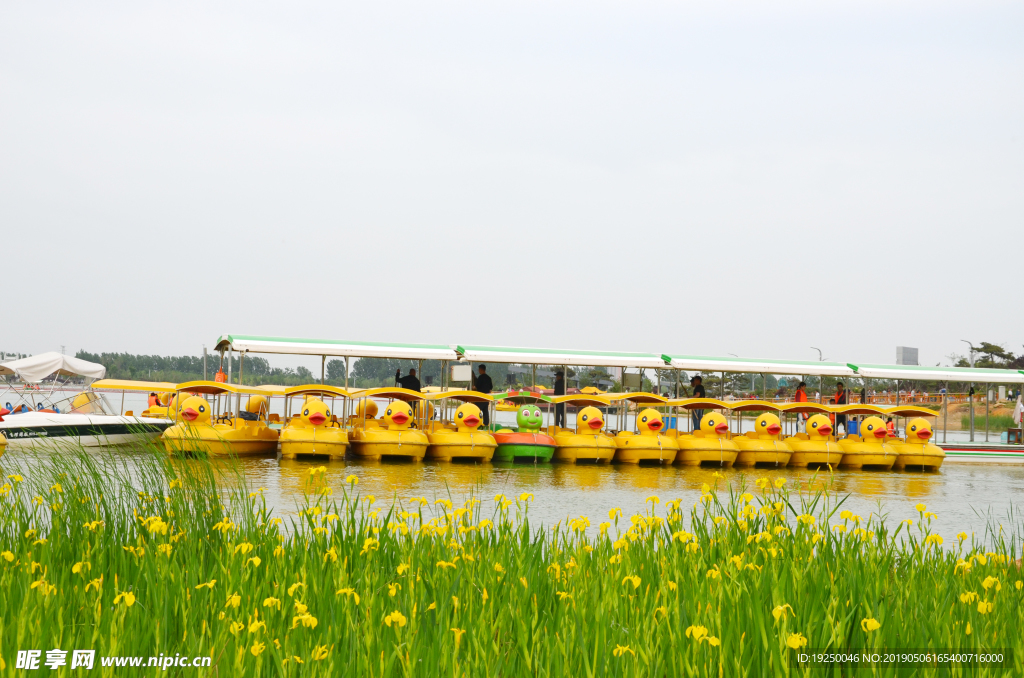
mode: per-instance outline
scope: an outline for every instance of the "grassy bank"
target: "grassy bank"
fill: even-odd
[[[926,506],[909,516],[854,516],[828,491],[808,493],[758,480],[752,487],[709,487],[694,507],[651,496],[646,513],[629,516],[610,506],[608,520],[596,526],[581,518],[543,527],[530,522],[531,496],[434,499],[403,497],[396,503],[364,495],[354,481],[341,496],[330,494],[318,469],[310,472],[299,517],[281,520],[268,509],[258,488],[247,488],[237,474],[203,461],[173,462],[140,449],[131,469],[73,450],[40,460],[1,457],[5,477],[0,495],[0,668],[10,673],[18,650],[95,649],[98,656],[211,656],[213,669],[170,669],[167,675],[272,676],[485,676],[658,676],[823,675],[797,665],[796,648],[1015,648],[1016,664],[972,676],[1022,674],[1022,588],[1017,525],[994,526],[984,535],[934,535]],[[121,675],[133,669],[100,668],[96,675]]]
[[[989,415],[988,430],[994,432],[1003,432],[1010,428],[1015,428],[1019,426],[1013,421],[1012,415]],[[985,429],[985,415],[983,410],[979,412],[976,410],[974,426],[976,431]],[[960,424],[961,430],[970,430],[970,418],[968,413],[960,416]]]

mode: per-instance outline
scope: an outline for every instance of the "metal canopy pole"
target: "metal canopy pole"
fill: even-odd
[[[975,423],[974,418],[974,398],[973,393],[974,387],[974,383],[970,381],[970,385],[968,395],[968,399],[970,411],[970,442],[974,442]]]
[[[985,442],[987,443],[989,440],[989,405],[991,390],[991,385],[988,383],[986,383],[986,389],[985,393],[986,399],[985,422]]]
[[[325,385],[325,365],[326,357],[324,354],[322,357],[321,384],[322,386]]]
[[[239,391],[236,395],[236,408],[234,422],[235,429],[237,429],[240,416],[240,407],[241,392]],[[242,384],[244,369],[244,352],[240,352],[239,386]]]
[[[345,387],[347,391],[349,384],[349,358],[347,355],[345,358]]]
[[[945,444],[947,440],[948,418],[948,403],[947,399],[948,395],[948,383],[942,395],[943,425],[943,443]]]

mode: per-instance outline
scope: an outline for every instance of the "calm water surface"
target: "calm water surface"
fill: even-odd
[[[529,509],[530,519],[549,527],[570,517],[587,516],[595,529],[612,507],[620,507],[626,516],[644,510],[646,497],[659,496],[663,515],[665,501],[679,498],[684,506],[692,506],[700,497],[702,484],[715,485],[715,468],[671,466],[540,464],[488,464],[302,460],[277,459],[273,457],[245,457],[237,461],[250,488],[265,488],[264,497],[278,516],[295,515],[311,468],[325,466],[325,479],[337,496],[346,488],[345,477],[355,475],[359,480],[356,491],[376,496],[378,508],[396,498],[408,504],[410,497],[425,497],[433,504],[434,499],[449,498],[459,507],[470,495],[482,499],[485,512],[493,510],[493,496],[500,493],[512,498],[526,491],[535,495]],[[953,535],[962,530],[983,536],[987,524],[1002,524],[1007,533],[1024,535],[1016,510],[1024,497],[1024,466],[946,463],[939,472],[887,472],[838,469],[832,474],[796,468],[768,469],[720,469],[719,488],[753,488],[756,478],[786,478],[789,490],[819,488],[831,480],[832,489],[846,499],[844,506],[865,517],[873,512],[887,514],[893,526],[901,519],[918,516],[914,505],[924,502],[938,517],[934,529],[951,543]],[[5,474],[16,470],[28,472],[53,451],[41,450],[10,450],[0,461]],[[138,461],[138,453],[115,448],[91,449],[87,452],[130,467]]]
[[[681,497],[684,506],[692,506],[699,499],[702,483],[715,484],[715,468],[667,467],[624,465],[520,464],[398,463],[361,461],[323,462],[248,458],[241,463],[251,487],[264,487],[268,503],[284,514],[294,513],[311,468],[325,465],[327,481],[339,495],[349,474],[359,477],[357,492],[375,495],[379,503],[389,504],[392,497],[407,502],[410,497],[451,498],[457,506],[472,495],[484,500],[484,508],[489,511],[495,494],[502,493],[512,498],[526,491],[536,498],[530,505],[530,518],[549,526],[568,517],[587,516],[594,526],[606,518],[609,508],[621,507],[625,515],[644,510],[646,498],[655,494],[663,502]],[[848,498],[844,507],[864,516],[880,511],[889,515],[892,522],[917,515],[915,505],[921,501],[937,514],[936,531],[949,539],[962,529],[982,536],[989,515],[1009,532],[1016,532],[1008,513],[1024,494],[1024,466],[951,464],[936,473],[882,472],[837,470],[832,477],[833,489]],[[786,478],[789,489],[819,487],[828,480],[828,473],[794,468],[775,470],[721,470],[720,488],[730,483],[736,489],[745,482],[749,489],[758,477]]]

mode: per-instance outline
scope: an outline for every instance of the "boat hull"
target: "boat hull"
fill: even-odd
[[[893,466],[894,469],[901,470],[905,469],[935,471],[939,470],[945,458],[945,452],[939,447],[933,444],[918,444],[917,443],[893,443],[892,446],[898,454],[897,459]]]
[[[281,431],[280,442],[280,449],[282,458],[293,459],[301,457],[326,457],[337,460],[344,459],[348,446],[348,437],[345,429],[334,427],[286,427]]]
[[[490,433],[478,431],[471,432],[467,431],[463,432],[446,430],[440,430],[427,434],[429,445],[426,452],[426,458],[439,461],[449,461],[460,460],[482,462],[491,461],[498,443]]]
[[[147,440],[155,440],[173,423],[169,420],[116,415],[59,414],[55,413],[32,412],[6,416],[0,424],[0,436],[4,437],[10,449],[28,448],[43,443],[64,443],[92,447],[125,445]]]
[[[840,465],[843,453],[838,443],[833,441],[819,440],[802,440],[790,438],[785,441],[792,451],[788,466],[800,467],[817,466],[830,466],[834,468]]]
[[[205,454],[217,456],[247,456],[272,454],[276,453],[278,445],[278,433],[259,422],[255,425],[248,423],[238,427],[223,425],[195,425],[178,423],[164,431],[162,438],[166,450],[173,454]]]
[[[677,442],[672,438],[658,434],[652,435],[620,435],[613,439],[617,448],[613,460],[619,463],[627,463],[638,464],[648,462],[663,464],[673,464],[679,451]]]
[[[768,465],[778,467],[783,467],[787,465],[792,455],[792,451],[785,442],[776,440],[752,439],[745,436],[738,436],[732,440],[739,449],[734,464],[738,466],[747,466]]]
[[[688,466],[697,466],[706,465],[724,467],[732,467],[740,450],[733,441],[715,437],[709,438],[687,435],[678,437],[679,451],[675,459],[675,463]]]
[[[491,461],[504,461],[545,462],[551,461],[555,448],[555,440],[551,436],[537,432],[498,432],[493,435],[497,446]]]
[[[585,462],[608,463],[612,461],[617,448],[611,438],[603,434],[585,434],[563,433],[554,435],[556,447],[551,460],[574,463]]]
[[[898,455],[891,445],[880,443],[848,442],[840,441],[840,446],[844,453],[840,465],[847,468],[868,468],[891,469],[895,463]]]
[[[429,442],[426,434],[421,431],[410,429],[398,431],[393,431],[385,429],[374,430],[354,429],[350,437],[350,443],[353,454],[359,458],[374,460],[387,459],[404,459],[414,461],[420,461],[425,457]]]

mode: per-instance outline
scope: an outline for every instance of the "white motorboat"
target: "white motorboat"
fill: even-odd
[[[44,412],[28,412],[0,417],[0,431],[7,440],[7,446],[9,450],[30,446],[45,441],[59,441],[89,447],[120,445],[138,441],[143,438],[155,439],[171,424],[171,420],[118,415],[96,414],[63,414]]]
[[[89,383],[105,377],[105,366],[53,352],[42,354],[0,364],[0,375],[15,378],[0,395],[0,432],[6,439],[8,449],[22,448],[46,441],[57,441],[89,447],[126,444],[144,439],[155,439],[173,422],[169,419],[134,416],[131,412],[121,413],[111,406],[103,394],[90,390]],[[83,389],[71,395],[65,395],[68,379],[84,376],[87,381]]]

